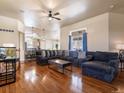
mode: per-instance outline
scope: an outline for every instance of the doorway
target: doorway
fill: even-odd
[[[71,50],[76,51],[74,50],[79,51],[87,51],[87,36],[86,29],[82,29],[82,30],[71,31],[71,32],[69,36],[69,50]]]

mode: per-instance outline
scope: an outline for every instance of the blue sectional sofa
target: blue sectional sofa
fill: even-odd
[[[48,64],[48,60],[51,59],[59,59],[66,60],[72,62],[72,63],[74,66],[78,66],[79,64],[78,63],[78,59],[77,61],[78,57],[78,52],[74,51],[60,50],[38,50],[36,53],[36,60],[37,64],[42,65],[47,65]]]
[[[73,66],[80,67],[81,67],[81,65],[83,62],[91,60],[92,57],[90,56],[85,57],[87,58],[79,58],[79,52],[75,51],[61,50],[40,50],[36,51],[36,60],[37,64],[42,65],[47,65],[48,64],[48,60],[51,59],[59,59],[66,60],[72,62]]]
[[[73,66],[80,67],[82,68],[82,74],[85,75],[93,77],[97,79],[98,79],[108,82],[112,82],[112,81],[116,76],[118,73],[118,63],[119,65],[118,53],[106,52],[102,52],[98,51],[94,52],[88,52],[86,53],[86,57],[84,58],[79,58],[79,53],[76,51],[59,50],[38,50],[36,53],[36,60],[37,64],[42,65],[46,65],[48,64],[48,60],[51,59],[59,59],[66,60],[72,62]]]
[[[87,52],[87,56],[90,56],[91,58],[91,60],[90,61],[86,61],[81,64],[82,70],[82,74],[85,75],[93,77],[97,79],[98,79],[108,82],[113,82],[111,81],[115,78],[118,73],[118,63],[119,65],[118,53],[104,52],[97,51],[95,52]]]

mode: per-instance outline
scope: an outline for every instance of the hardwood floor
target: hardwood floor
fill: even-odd
[[[17,71],[17,79],[16,83],[11,84],[6,86],[0,87],[0,93],[124,93],[124,73],[120,73],[118,77],[110,84],[94,79],[89,77],[83,76],[82,77],[81,72],[79,68],[73,68],[73,73],[69,72],[66,72],[66,75],[61,74],[50,69],[49,70],[47,66],[40,66],[38,65],[34,62],[29,62],[31,63],[26,63],[21,65],[21,69]]]

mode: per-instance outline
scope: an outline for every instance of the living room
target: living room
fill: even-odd
[[[124,93],[124,36],[124,1],[122,0],[83,0],[26,0],[1,0],[0,3],[0,53],[0,93],[27,93],[31,92],[36,93],[90,93]]]

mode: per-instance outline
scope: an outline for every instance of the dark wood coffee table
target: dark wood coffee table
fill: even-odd
[[[59,59],[51,59],[53,60],[48,60],[48,64],[49,62],[48,67],[49,68],[50,68],[63,74],[64,74],[64,71],[67,70],[72,72],[72,63],[71,62]],[[59,69],[62,69],[62,72],[59,71],[53,67],[51,66],[53,65]],[[65,68],[68,67],[69,67],[70,65],[70,69]]]

